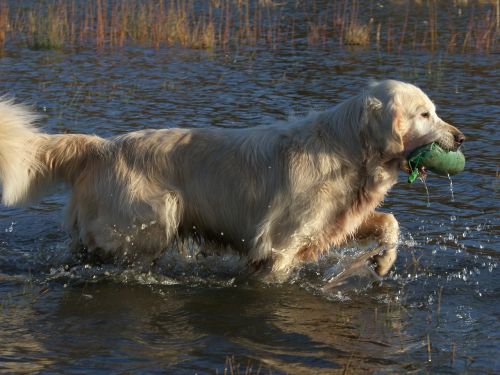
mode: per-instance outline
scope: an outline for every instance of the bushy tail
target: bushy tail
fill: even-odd
[[[99,137],[82,135],[51,135],[43,133],[35,126],[37,116],[26,106],[14,103],[11,99],[6,100],[0,98],[0,180],[2,184],[2,203],[6,205],[21,205],[30,203],[49,190],[51,186],[60,181],[73,182],[83,170],[90,159],[98,158],[103,154],[105,141]]]

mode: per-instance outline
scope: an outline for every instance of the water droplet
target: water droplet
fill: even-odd
[[[453,183],[451,178],[449,174],[447,174],[448,180],[449,178],[450,186],[451,198],[451,202],[455,202],[454,195],[453,187]]]
[[[430,197],[428,187],[426,183],[424,178],[420,177],[420,179],[422,182],[426,191],[427,201],[427,207],[430,207]]]
[[[6,231],[4,232],[11,233],[14,231],[14,227],[16,224],[16,222],[11,222],[10,226],[4,230]]]

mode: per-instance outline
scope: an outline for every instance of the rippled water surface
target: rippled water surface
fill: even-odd
[[[330,256],[302,268],[284,285],[268,285],[238,278],[243,262],[235,256],[200,260],[170,256],[149,273],[74,263],[66,251],[63,215],[67,192],[62,187],[37,205],[26,208],[0,208],[0,372],[95,373],[103,372],[222,373],[227,368],[277,373],[360,373],[371,372],[500,373],[500,291],[498,263],[500,259],[499,220],[499,79],[498,55],[384,54],[379,52],[339,50],[334,53],[314,49],[209,54],[192,50],[131,48],[112,52],[81,51],[77,53],[21,49],[7,50],[0,58],[0,92],[13,94],[18,100],[31,103],[43,117],[41,124],[48,132],[81,132],[109,136],[145,128],[180,127],[253,127],[328,107],[359,92],[369,79],[396,78],[420,85],[437,104],[440,115],[466,133],[467,170],[450,180],[430,174],[425,185],[420,182],[408,185],[403,174],[381,209],[396,214],[402,228],[398,262],[386,280],[374,284],[362,283],[351,289],[321,293],[322,278],[334,264]]]

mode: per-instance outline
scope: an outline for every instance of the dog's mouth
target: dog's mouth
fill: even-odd
[[[444,141],[441,139],[440,139],[433,142],[437,144],[437,145],[445,151],[457,151],[460,149],[461,145],[461,143],[454,142]]]
[[[465,141],[465,137],[463,133],[459,131],[455,128],[451,126],[452,130],[443,134],[442,136],[437,138],[434,142],[445,151],[458,151],[464,142]]]
[[[407,157],[418,148],[427,144],[435,143],[441,148],[446,151],[457,151],[461,146],[465,140],[465,136],[455,128],[449,125],[448,126],[452,129],[448,131],[432,131],[426,134],[415,137],[414,135],[408,134],[405,138],[405,156]]]
[[[404,155],[406,159],[416,150],[421,147],[428,144],[434,143],[438,145],[439,147],[445,151],[456,151],[460,149],[465,138],[462,133],[454,134],[450,133],[446,133],[445,135],[438,136],[434,133],[430,133],[416,139],[408,140],[405,144],[405,150]]]

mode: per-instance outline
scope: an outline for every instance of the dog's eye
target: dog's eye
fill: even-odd
[[[428,112],[424,112],[420,115],[423,117],[427,119],[430,117],[430,113]]]

